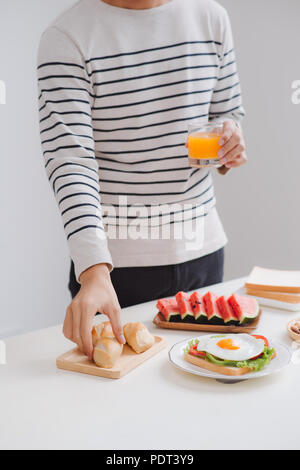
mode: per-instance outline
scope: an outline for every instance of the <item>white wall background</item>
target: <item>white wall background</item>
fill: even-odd
[[[230,240],[226,258],[226,279],[246,275],[254,264],[289,269],[300,269],[299,249],[300,229],[299,209],[300,142],[299,131],[300,107],[291,103],[291,82],[300,78],[299,61],[299,28],[300,6],[299,0],[219,0],[228,10],[232,20],[247,115],[244,126],[248,146],[249,164],[243,169],[232,171],[225,177],[216,176],[216,187],[219,209]],[[69,298],[67,283],[69,260],[67,248],[58,211],[44,172],[39,141],[35,68],[37,47],[41,33],[59,13],[74,4],[74,0],[0,0],[0,79],[7,83],[7,105],[0,105],[1,194],[0,202],[1,218],[0,247],[1,258],[0,337],[56,324],[62,323]]]
[[[283,269],[300,269],[300,252],[299,248],[300,230],[299,204],[300,200],[299,178],[300,172],[300,139],[299,135],[300,113],[300,105],[293,105],[291,99],[292,92],[291,85],[294,80],[300,79],[299,43],[300,35],[300,0],[220,0],[230,14],[234,33],[245,107],[247,114],[244,124],[244,130],[248,147],[249,164],[238,171],[233,171],[224,178],[216,180],[218,205],[230,242],[227,249],[226,272],[226,279],[240,276],[249,272],[253,265]]]
[[[38,43],[41,33],[60,12],[73,4],[74,0],[0,0],[0,79],[6,82],[7,104],[0,107],[1,196],[0,200],[1,220],[0,244],[1,256],[0,280],[1,284],[0,307],[0,336],[10,335],[19,332],[61,323],[69,297],[67,290],[67,273],[69,261],[67,248],[59,215],[44,171],[40,147],[37,110],[36,61]]]

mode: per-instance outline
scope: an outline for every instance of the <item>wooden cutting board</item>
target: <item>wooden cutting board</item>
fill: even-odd
[[[159,336],[155,336],[155,342],[153,346],[145,352],[138,354],[133,351],[127,344],[124,345],[123,352],[121,356],[113,368],[109,369],[98,367],[94,362],[90,360],[77,348],[71,350],[58,357],[56,361],[56,365],[60,369],[82,373],[102,377],[114,379],[118,379],[125,375],[132,370],[153,356],[166,347],[167,341],[165,338]]]
[[[167,329],[183,330],[192,331],[212,332],[221,333],[248,333],[256,329],[261,315],[261,309],[258,316],[254,321],[249,324],[245,326],[237,325],[223,325],[201,324],[194,323],[174,322],[170,322],[166,321],[163,315],[159,311],[152,322],[157,326],[157,327]]]

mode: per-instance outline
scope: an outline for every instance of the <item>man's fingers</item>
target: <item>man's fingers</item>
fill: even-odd
[[[244,148],[241,144],[239,144],[237,145],[221,159],[220,158],[220,163],[222,164],[226,164],[233,161],[243,153],[245,149]]]
[[[126,342],[125,338],[124,338],[120,315],[120,308],[118,307],[111,307],[107,313],[105,313],[109,316],[114,334],[117,339],[121,344],[125,344]]]
[[[233,134],[229,140],[225,143],[219,151],[218,154],[219,157],[222,158],[226,157],[227,158],[228,153],[237,146],[240,142],[240,136],[237,134]]]
[[[228,168],[235,167],[239,166],[247,162],[245,142],[241,130],[237,126],[233,120],[229,120],[224,123],[222,135],[219,141],[219,145],[221,145],[221,148],[218,153],[220,164],[224,165]]]
[[[81,318],[80,330],[80,334],[83,346],[83,352],[90,358],[88,359],[92,359],[93,355],[93,351],[92,334],[93,319],[96,313],[97,313],[97,309],[92,306],[88,306],[90,307],[84,307],[83,315]],[[85,321],[83,322],[82,320],[84,317]]]
[[[72,341],[73,335],[72,315],[72,309],[70,304],[67,309],[63,327],[63,333],[66,338]]]
[[[227,163],[226,166],[228,168],[236,168],[243,165],[243,164],[247,163],[248,160],[246,155],[244,151],[240,156],[233,160]]]
[[[221,137],[219,141],[219,145],[222,146],[231,139],[235,129],[235,124],[234,122],[229,120],[229,121],[224,122],[223,126],[222,133]]]
[[[77,302],[73,301],[72,307],[73,327],[73,342],[74,342],[78,345],[79,349],[83,352],[83,346],[80,332],[81,314],[80,308]]]

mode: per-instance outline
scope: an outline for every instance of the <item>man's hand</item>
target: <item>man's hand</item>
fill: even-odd
[[[67,309],[63,330],[65,337],[78,345],[79,349],[87,355],[91,360],[93,353],[93,347],[91,334],[94,316],[98,312],[102,313],[108,316],[111,322],[114,333],[117,339],[120,343],[125,344],[120,317],[120,307],[116,293],[112,285],[108,268],[105,264],[98,264],[88,269],[80,275],[81,286],[80,290]]]
[[[222,135],[220,139],[219,143],[222,147],[219,152],[218,155],[220,159],[220,164],[224,165],[228,168],[233,168],[241,166],[247,162],[246,149],[245,143],[242,131],[236,124],[233,120],[229,120],[225,122],[224,121]]]

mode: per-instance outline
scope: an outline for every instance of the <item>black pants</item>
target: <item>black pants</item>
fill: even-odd
[[[112,271],[111,276],[112,282],[118,297],[121,308],[161,298],[170,297],[174,296],[179,291],[189,291],[217,283],[222,282],[223,278],[224,252],[224,248],[208,255],[194,260],[179,264],[162,266],[136,267],[116,268]],[[70,271],[69,289],[73,299],[78,292],[81,286],[77,282],[75,276],[73,262]]]

